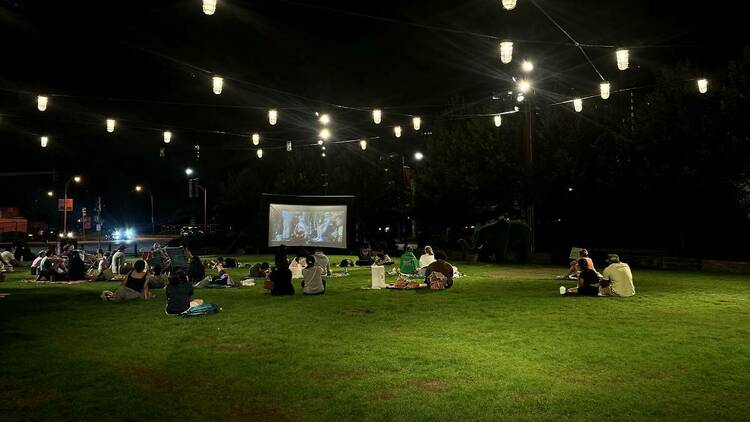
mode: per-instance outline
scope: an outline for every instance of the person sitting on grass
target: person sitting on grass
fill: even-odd
[[[630,297],[635,295],[632,272],[628,264],[621,262],[617,254],[609,254],[607,261],[610,265],[605,268],[602,274],[603,279],[600,282],[600,287],[599,292],[600,296],[621,297]]]
[[[33,261],[30,268],[31,275],[38,275],[38,272],[40,264],[43,259],[46,255],[46,250],[41,250],[38,255]]]
[[[205,269],[201,261],[200,257],[196,255],[191,258],[190,261],[188,270],[187,275],[190,283],[193,285],[200,282],[206,278]]]
[[[578,260],[577,265],[584,269],[578,275],[578,280],[577,287],[575,287],[564,290],[562,286],[560,290],[563,295],[565,295],[597,296],[599,293],[599,284],[601,279],[598,273],[593,268],[587,268],[588,264],[584,258]]]
[[[112,256],[111,265],[112,272],[115,276],[123,274],[123,269],[125,262],[125,256],[124,252],[126,249],[126,245],[120,245],[117,249]]]
[[[316,264],[323,269],[323,275],[327,276],[330,275],[330,262],[328,257],[326,256],[321,248],[316,248],[314,256]]]
[[[73,281],[80,280],[84,280],[88,279],[86,273],[86,269],[85,264],[80,255],[81,254],[77,251],[74,250],[69,252],[67,279]]]
[[[410,246],[406,246],[404,254],[400,257],[400,272],[404,274],[413,274],[417,272],[419,263],[416,257],[413,253],[413,248]]]
[[[451,288],[453,284],[454,269],[452,265],[447,262],[447,257],[445,253],[441,251],[437,251],[434,256],[435,257],[435,261],[428,265],[425,270],[425,282],[430,288],[438,290]]]
[[[593,260],[589,256],[587,249],[580,249],[579,252],[579,259],[570,262],[570,267],[568,272],[567,277],[571,279],[577,279],[579,274],[583,271],[587,269],[595,270]],[[583,264],[581,263],[583,260]]]
[[[277,254],[275,261],[275,266],[271,272],[270,277],[272,284],[271,295],[274,296],[295,295],[295,291],[292,282],[292,272],[289,268],[289,262],[285,255]]]
[[[358,266],[369,266],[373,264],[372,251],[369,242],[364,241],[361,248],[358,256],[358,260],[355,264]]]
[[[419,271],[423,276],[427,266],[431,265],[435,261],[435,257],[431,246],[426,246],[424,249],[424,254],[421,255],[419,259]]]
[[[174,272],[169,280],[166,290],[166,301],[165,312],[169,315],[179,315],[196,306],[203,305],[203,299],[191,299],[194,292],[192,284],[190,283],[186,274],[181,270]]]
[[[323,273],[323,269],[316,264],[315,258],[312,254],[307,257],[307,267],[302,270],[303,276],[302,286],[304,295],[321,295],[325,293],[326,283],[322,277]]]
[[[266,261],[261,263],[257,263],[252,265],[248,273],[248,278],[258,278],[265,277],[266,270],[268,270],[270,266]]]
[[[14,272],[14,267],[17,263],[16,259],[13,253],[5,248],[2,248],[2,251],[0,253],[0,271],[10,272]]]
[[[142,298],[142,299],[147,300],[151,297],[147,280],[146,265],[145,261],[138,259],[133,265],[133,270],[127,274],[126,280],[114,292],[104,291],[101,295],[101,299],[109,301],[124,301]]]
[[[151,289],[159,289],[163,288],[167,286],[169,282],[167,275],[162,272],[162,265],[156,264],[150,269],[147,281]]]

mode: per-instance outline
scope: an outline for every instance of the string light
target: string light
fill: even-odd
[[[413,117],[412,121],[414,129],[415,130],[420,130],[421,126],[421,118],[419,117]]]
[[[581,112],[583,108],[583,102],[581,98],[575,98],[573,102],[574,108],[576,112]]]
[[[616,51],[616,56],[618,69],[622,71],[626,70],[629,66],[629,50],[625,49],[620,49]]]
[[[256,154],[259,159],[263,157],[263,151],[262,149],[258,149],[256,152]]]
[[[292,151],[292,141],[287,141],[286,144],[286,151],[288,152]]]
[[[372,113],[373,118],[373,122],[376,124],[380,124],[382,120],[382,110],[378,109],[374,109]]]
[[[500,47],[501,61],[503,64],[507,64],[512,61],[513,47],[513,41],[504,41],[500,43]]]
[[[697,85],[700,93],[703,94],[707,93],[708,89],[708,80],[706,79],[700,79],[698,80],[697,81]]]
[[[502,117],[500,114],[493,116],[493,120],[496,127],[500,127],[502,124]]]
[[[502,4],[505,9],[510,11],[511,10],[515,9],[515,8],[517,4],[517,0],[502,0]]]
[[[533,63],[527,60],[526,60],[522,62],[522,66],[521,67],[523,72],[528,73],[532,72],[534,70],[534,66]]]
[[[106,129],[108,133],[113,133],[115,129],[116,123],[115,119],[108,118],[107,120],[106,118]]]
[[[253,133],[251,138],[254,146],[258,146],[260,142],[260,135],[257,133]]]
[[[278,112],[276,109],[272,109],[268,111],[268,116],[269,124],[272,126],[276,125],[278,121]]]
[[[320,130],[319,137],[321,140],[326,141],[331,138],[331,133],[329,129],[328,128],[324,128]]]
[[[609,98],[610,96],[610,91],[611,87],[609,82],[602,82],[600,85],[600,92],[601,98],[605,100]]]
[[[401,126],[395,126],[394,129],[394,133],[396,138],[400,138],[402,134],[402,130]]]
[[[223,78],[218,76],[214,76],[213,79],[213,90],[214,94],[219,95],[222,93],[223,87]]]
[[[48,144],[49,138],[46,136],[42,136],[40,139],[40,143],[42,148],[46,148]]]
[[[170,131],[164,131],[163,134],[163,139],[165,144],[169,144],[171,141],[172,136],[172,132]]]
[[[213,15],[215,12],[217,4],[217,0],[203,0],[202,3],[202,9],[204,14],[209,15]]]
[[[367,141],[365,140],[360,140],[359,145],[360,143],[360,146],[363,151],[367,149]]]
[[[48,97],[46,96],[41,96],[41,95],[37,97],[37,107],[39,111],[43,112],[47,109],[48,101]]]
[[[324,125],[326,125],[330,124],[331,120],[330,115],[328,114],[321,114],[319,118],[319,122]]]

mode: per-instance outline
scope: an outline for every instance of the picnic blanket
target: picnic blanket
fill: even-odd
[[[62,281],[54,281],[40,280],[42,281],[36,280],[22,280],[22,282],[33,284],[42,284],[65,285],[74,285],[94,282],[94,280],[84,280]]]

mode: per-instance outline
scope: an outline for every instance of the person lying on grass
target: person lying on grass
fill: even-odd
[[[189,281],[187,276],[182,270],[178,270],[169,278],[169,282],[166,288],[166,301],[165,312],[169,315],[179,315],[196,306],[203,305],[203,299],[191,299],[194,292],[192,284]]]
[[[107,291],[103,291],[100,297],[106,301],[124,301],[142,298],[147,301],[150,297],[147,275],[145,270],[146,264],[144,260],[137,260],[133,265],[133,270],[128,273],[125,281],[113,292]]]
[[[302,282],[303,294],[308,295],[321,295],[325,293],[326,283],[322,277],[323,273],[323,268],[316,264],[316,260],[313,255],[309,255],[306,259],[307,267],[302,270],[304,280]]]
[[[564,293],[561,287],[561,294],[572,295],[595,296],[599,295],[599,285],[601,278],[599,274],[592,268],[587,268],[587,263],[585,259],[581,258],[577,264],[582,268],[586,268],[578,274],[578,280],[577,287],[566,289]]]

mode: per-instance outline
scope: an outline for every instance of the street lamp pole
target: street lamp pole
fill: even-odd
[[[80,183],[82,177],[78,176],[74,176],[67,180],[64,186],[64,201],[63,206],[64,210],[63,227],[63,233],[67,234],[67,209],[68,189],[69,185],[71,181],[75,181],[76,183]]]
[[[150,214],[152,230],[151,234],[155,234],[155,230],[154,207],[154,197],[152,191],[148,188],[144,188],[144,187],[140,185],[136,185],[135,187],[135,191],[139,193],[143,191],[145,189],[149,195],[150,199],[150,208],[151,214]]]

